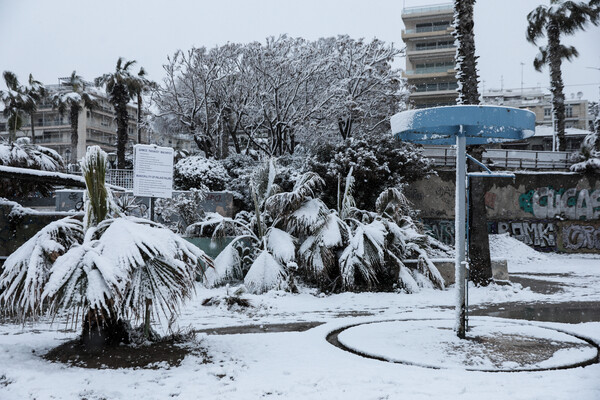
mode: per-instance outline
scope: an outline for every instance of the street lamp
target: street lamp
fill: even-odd
[[[108,160],[111,168],[114,168],[114,164],[117,158],[117,154],[113,152],[107,154]]]

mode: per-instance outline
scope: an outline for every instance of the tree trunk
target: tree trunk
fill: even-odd
[[[142,117],[142,100],[143,102],[141,91],[138,91],[137,96],[137,102],[138,106],[137,113],[137,143],[140,144],[142,143],[141,133]]]
[[[561,65],[562,61],[560,53],[560,29],[556,23],[550,22],[547,29],[548,43],[548,52],[551,86],[552,99],[555,128],[558,140],[558,151],[566,151],[565,122],[565,105],[564,86],[562,78]]]
[[[455,0],[455,17],[454,21],[455,29],[454,35],[458,42],[456,54],[456,65],[457,71],[456,76],[459,84],[457,104],[474,105],[479,104],[477,65],[477,58],[475,54],[473,11],[475,0]],[[489,251],[489,238],[485,205],[485,192],[483,179],[471,179],[469,191],[469,237],[468,250],[470,265],[470,280],[479,285],[487,285],[492,277],[491,264],[491,259]],[[481,162],[484,148],[479,146],[468,146],[468,153],[474,158]],[[468,172],[478,171],[479,167],[469,161]]]
[[[93,350],[101,348],[105,346],[115,346],[121,343],[129,343],[129,334],[127,324],[122,320],[117,318],[114,311],[107,312],[104,310],[90,309],[84,317],[81,341],[87,349]]]
[[[125,88],[119,89],[115,89],[116,93],[114,105],[116,115],[117,127],[117,169],[124,169],[126,164],[125,155],[126,146],[128,141],[128,116],[127,105],[129,98]]]
[[[34,144],[35,144],[35,136],[34,119],[34,114],[32,113],[30,113],[31,132],[31,143]]]
[[[76,104],[72,104],[70,110],[71,134],[71,160],[69,160],[69,163],[73,164],[77,162],[78,158],[78,124],[79,108]],[[71,161],[74,160],[74,162]]]

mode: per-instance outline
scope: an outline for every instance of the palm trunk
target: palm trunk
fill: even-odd
[[[78,123],[79,107],[73,104],[70,109],[71,135],[71,159],[77,162],[78,158]],[[75,162],[70,162],[73,163]]]
[[[564,86],[562,78],[561,67],[562,60],[560,54],[560,30],[556,23],[551,22],[548,26],[547,30],[548,42],[549,70],[550,68],[551,87],[553,110],[555,122],[555,129],[558,140],[558,151],[566,151],[565,122],[565,105]]]
[[[456,54],[456,65],[457,71],[456,75],[460,88],[457,100],[457,104],[474,105],[479,104],[477,65],[475,50],[473,12],[474,5],[476,0],[455,0],[455,17],[454,21],[455,29],[454,35],[457,39],[458,43]],[[485,205],[485,194],[484,183],[482,179],[471,179],[469,190],[469,237],[468,250],[470,265],[470,279],[477,285],[487,285],[492,277],[491,260],[489,249],[489,237],[487,225],[487,217]],[[484,149],[483,146],[469,146],[468,151],[471,156],[481,162]],[[478,166],[470,162],[468,168],[469,172],[479,170]]]
[[[31,132],[31,143],[34,144],[35,144],[35,134],[34,121],[34,117],[33,113],[30,114]]]
[[[142,98],[141,91],[138,91],[137,96],[137,102],[138,106],[137,113],[137,143],[140,144],[142,143],[141,133],[142,117]]]
[[[128,131],[127,133],[128,124],[127,99],[124,93],[119,102],[116,103],[115,108],[116,115],[117,119],[117,168],[121,169],[125,169],[125,151],[128,139]]]

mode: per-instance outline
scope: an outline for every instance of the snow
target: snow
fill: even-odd
[[[244,279],[244,283],[250,292],[256,294],[261,294],[273,289],[283,288],[284,281],[286,277],[286,274],[282,266],[267,250],[263,250],[254,261]]]
[[[561,399],[596,400],[600,398],[600,364],[567,370],[511,373],[485,373],[455,368],[438,370],[366,359],[339,349],[326,342],[325,337],[335,329],[365,322],[380,322],[403,319],[431,319],[451,320],[454,289],[440,290],[423,289],[414,294],[392,293],[347,293],[325,296],[306,289],[295,295],[275,290],[262,295],[244,294],[254,306],[246,311],[229,311],[225,308],[201,306],[203,299],[224,294],[232,288],[205,289],[198,285],[196,297],[181,309],[178,326],[200,329],[242,325],[317,321],[325,324],[303,332],[292,332],[214,335],[198,334],[199,346],[206,350],[212,362],[205,363],[202,357],[190,353],[179,367],[160,366],[156,369],[93,370],[47,362],[40,357],[50,349],[76,336],[80,329],[71,330],[61,318],[53,325],[45,318],[33,326],[4,321],[0,326],[0,399],[126,399],[137,398],[160,399],[251,399],[264,398],[309,399],[431,399],[502,400]],[[505,306],[514,303],[526,303],[533,307],[540,302],[553,303],[568,301],[600,301],[600,257],[589,255],[552,255],[544,259],[532,257],[520,258],[523,249],[515,248],[514,257],[509,260],[509,271],[533,277],[540,273],[568,273],[568,277],[542,277],[566,283],[563,292],[551,294],[538,293],[517,284],[512,286],[469,287],[470,306],[483,306],[490,303]],[[536,332],[561,338],[565,337],[542,327],[552,328],[590,338],[600,344],[600,321],[572,324],[544,322],[518,323],[499,318],[473,318],[472,322],[483,329],[493,330],[496,322],[510,326],[518,333]],[[570,352],[566,354],[556,353],[545,362],[550,365],[578,358],[580,354]],[[492,253],[496,257],[503,247],[492,245]]]
[[[535,135],[533,136],[540,137],[554,136],[554,130],[552,126],[539,125],[535,127]],[[565,128],[565,136],[585,136],[590,134],[589,130],[584,130],[576,128]]]

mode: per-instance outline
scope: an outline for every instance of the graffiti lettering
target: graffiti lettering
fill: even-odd
[[[444,243],[450,245],[454,245],[455,237],[455,230],[454,221],[448,221],[440,220],[436,221],[424,222],[424,226],[427,234]]]
[[[600,189],[594,190],[590,192],[587,188],[579,191],[575,188],[563,189],[557,191],[551,188],[544,187],[533,190],[521,195],[519,199],[519,204],[522,210],[532,213],[536,218],[545,219],[560,216],[573,220],[590,220],[600,218]]]
[[[574,250],[585,249],[593,249],[600,250],[600,227],[576,225],[572,225],[563,227],[562,236],[563,244],[566,249]]]
[[[508,232],[514,237],[528,245],[531,245],[535,247],[545,248],[550,247],[554,248],[556,245],[556,229],[554,223],[550,222],[498,222],[498,233],[500,234]]]

